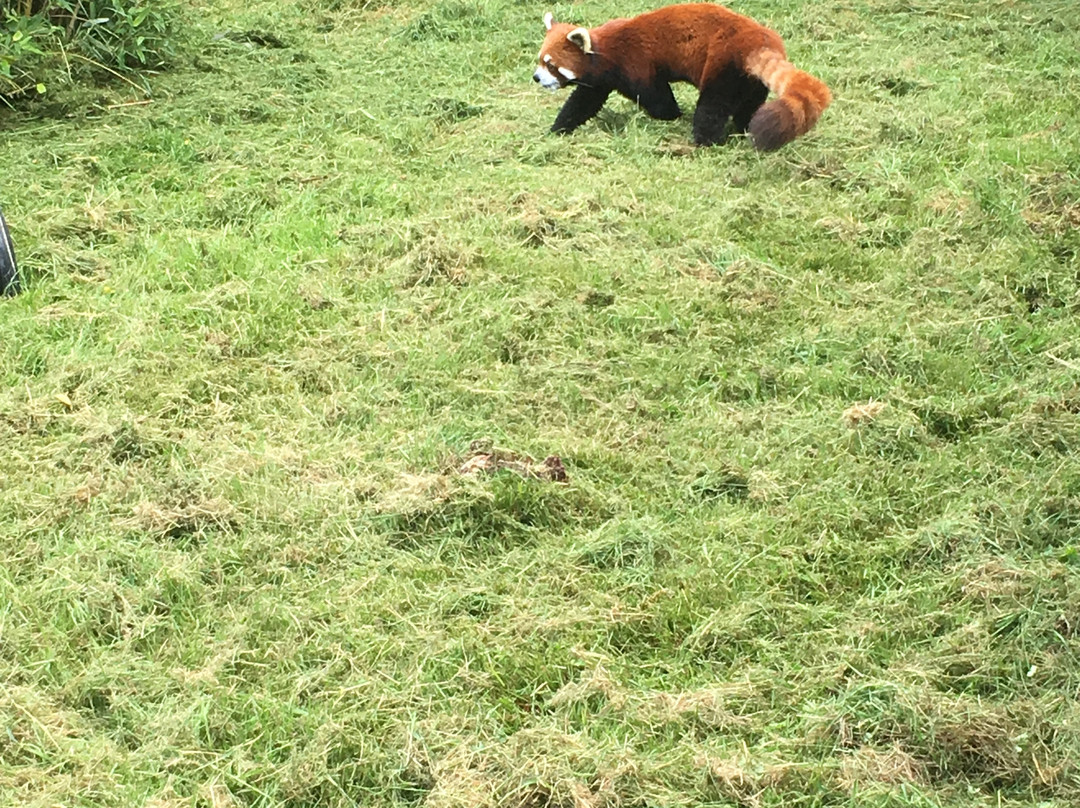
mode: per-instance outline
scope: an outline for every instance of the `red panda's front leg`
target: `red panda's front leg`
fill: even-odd
[[[652,117],[659,120],[675,120],[681,116],[681,110],[674,96],[671,86],[667,82],[659,80],[634,94],[627,94],[630,99],[634,101],[640,106]]]
[[[569,133],[596,115],[604,105],[611,91],[603,88],[578,85],[574,90],[560,111],[551,129],[553,133]]]

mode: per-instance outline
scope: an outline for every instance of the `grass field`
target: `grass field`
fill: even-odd
[[[1073,0],[738,1],[735,5],[783,33],[793,62],[830,83],[837,99],[812,134],[775,154],[757,155],[743,138],[709,151],[689,149],[690,121],[654,122],[620,100],[568,139],[545,134],[562,100],[530,81],[546,7],[499,0],[382,5],[344,0],[194,4],[192,55],[150,82],[150,103],[126,84],[56,91],[34,106],[0,112],[0,195],[25,271],[28,291],[0,307],[0,806],[610,808],[614,806],[1072,806],[1080,803],[1080,90],[1080,11]],[[561,456],[567,482],[458,471],[480,446],[522,457]],[[552,7],[558,18],[592,24],[650,6],[609,1]]]

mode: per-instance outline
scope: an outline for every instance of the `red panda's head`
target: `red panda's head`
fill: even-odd
[[[551,12],[544,15],[544,21],[547,31],[539,56],[539,65],[532,77],[545,88],[554,91],[571,84],[587,73],[589,66],[589,58],[593,52],[591,38],[587,29],[564,23],[554,23]]]

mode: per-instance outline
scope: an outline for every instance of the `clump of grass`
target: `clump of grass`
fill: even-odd
[[[463,38],[472,38],[491,30],[493,26],[482,3],[459,0],[442,0],[440,2],[416,16],[402,31],[402,36],[413,41],[438,40],[453,42]]]
[[[554,472],[545,465],[506,459],[480,463],[468,463],[440,474],[406,475],[383,494],[378,510],[387,527],[388,538],[397,547],[414,547],[431,544],[482,553],[500,551],[523,544],[529,544],[546,532],[558,532],[591,518],[594,506],[586,492],[560,484],[566,477],[560,462]],[[483,455],[481,459],[487,461],[495,455]]]

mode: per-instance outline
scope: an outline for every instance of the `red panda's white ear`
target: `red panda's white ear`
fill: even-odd
[[[553,14],[550,12],[546,12],[543,18],[544,23],[547,30],[551,30],[553,23]]]
[[[590,34],[586,28],[579,27],[574,29],[567,34],[567,39],[579,47],[586,54],[593,53]]]

